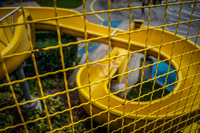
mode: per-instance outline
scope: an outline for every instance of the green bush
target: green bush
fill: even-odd
[[[4,112],[0,112],[0,129],[7,128],[5,127],[12,126],[13,125],[14,117]],[[3,132],[8,133],[14,132],[13,131],[13,129],[10,129]]]
[[[57,0],[56,2],[56,6],[62,8],[76,8],[82,5],[82,0]],[[52,7],[53,7],[53,0],[38,0],[38,2],[41,6]]]
[[[65,113],[58,114],[54,116],[50,117],[53,129],[55,129],[63,127],[63,126],[71,124],[70,116],[68,112],[63,112]],[[51,130],[50,129],[49,124],[47,119],[42,119],[44,120],[39,120],[33,123],[28,124],[27,126],[30,133],[44,133]],[[64,104],[61,100],[59,96],[58,98],[54,99],[55,98],[48,98],[45,100],[47,105],[48,113],[50,114],[54,114],[54,113],[63,111],[65,108]],[[32,110],[25,112],[23,112],[23,114],[25,121],[36,120],[34,119],[40,118],[46,116],[46,112],[43,105],[43,103],[41,100],[43,110],[38,109]],[[13,116],[9,114],[9,111],[0,112],[0,127],[1,129],[14,125],[14,118]],[[79,124],[74,125],[75,132],[80,133],[85,131],[86,130],[83,124],[81,123],[77,123]],[[9,129],[3,132],[7,133],[16,132],[21,133],[25,132],[24,127],[22,126],[15,129]],[[69,133],[73,132],[72,129],[72,127],[67,127],[69,128],[65,128],[62,130],[58,131],[58,133]],[[73,121],[76,122],[79,120],[77,116],[73,116]]]
[[[45,73],[54,71],[62,69],[61,58],[60,53],[60,49],[58,48],[56,49],[55,49],[44,51],[40,50],[42,51],[35,53],[36,62],[38,67],[39,74],[43,74]],[[36,32],[36,42],[35,49],[40,49],[51,46],[55,46],[59,44],[58,43],[57,33],[51,32],[46,32],[42,31],[44,32]],[[63,53],[64,57],[65,67],[69,67],[73,66],[73,62],[77,61],[76,60],[77,52],[77,45],[70,45],[72,46],[64,47],[63,48]],[[26,66],[24,70],[25,72],[26,77],[34,76],[36,75],[35,72],[31,55],[26,61]],[[76,38],[68,35],[62,35],[61,38],[62,44],[65,44],[71,42],[75,42],[76,40]]]
[[[7,107],[5,106],[10,106],[15,104],[15,101],[11,92],[9,86],[5,86],[7,87],[1,87],[0,90],[0,108]],[[0,113],[0,129],[6,128],[6,127],[14,125],[15,121],[14,117],[11,115],[13,115],[12,113],[13,109],[7,109],[1,112]],[[23,98],[23,93],[21,89],[19,84],[18,83],[13,85],[12,85],[18,102],[20,102]],[[3,132],[5,133],[13,133],[15,129],[9,129],[5,131]]]
[[[60,128],[71,123],[70,118],[69,112],[65,112],[61,114],[58,114],[50,118],[51,120],[52,125],[53,129]],[[60,98],[60,97],[56,98],[49,98],[45,99],[47,106],[47,107],[49,114],[54,114],[55,112],[59,112],[64,110],[65,108],[64,104]],[[43,119],[45,120],[41,120],[34,122],[36,123],[31,123],[27,125],[28,128],[30,133],[34,133],[37,132],[42,133],[46,132],[50,130],[49,124],[47,119]],[[9,87],[2,87],[1,89],[0,98],[1,96],[0,103],[0,108],[11,105],[15,104],[14,100],[10,91]],[[16,119],[11,115],[10,115],[12,110],[7,110],[3,112],[0,112],[0,128],[6,128],[7,126],[11,126],[16,124]],[[43,110],[37,109],[25,112],[23,112],[23,114],[25,121],[34,120],[38,118],[46,116],[46,113],[43,104],[42,100],[41,102]],[[59,89],[63,84],[64,83],[59,84],[60,80],[55,78],[41,78],[41,82],[44,89],[47,90],[52,89],[59,86]],[[28,81],[29,87],[30,88],[31,95],[34,94],[34,96],[40,97],[40,93],[37,81],[35,80],[30,80],[32,81]],[[14,84],[13,86],[18,102],[22,100],[23,96],[22,90],[20,88],[19,84]],[[79,124],[74,125],[75,132],[83,132],[86,130],[83,124],[79,122]],[[5,133],[15,132],[19,132],[20,133],[25,132],[23,126],[20,127],[6,130]],[[57,132],[62,133],[68,132],[68,133],[72,132],[72,127],[69,127]],[[75,122],[79,120],[77,116],[73,116],[73,121]]]
[[[155,83],[154,90],[156,90],[153,94],[153,95],[151,94],[149,94],[148,93],[152,92],[152,90],[153,82],[151,81],[149,82],[143,83],[142,85],[141,92],[140,96],[146,95],[147,93],[148,95],[145,96],[141,98],[140,97],[140,101],[150,101],[151,96],[152,95],[152,101],[153,100],[155,100],[162,97],[163,89],[162,89],[159,88],[163,88],[162,87],[162,86],[156,82]],[[127,96],[127,99],[130,100],[134,99],[138,97],[139,97],[140,85],[139,85],[135,87],[134,87]],[[165,96],[171,92],[167,89],[164,89],[164,93],[163,96]],[[161,90],[157,90],[159,89],[160,89]]]
[[[56,78],[48,77],[44,77],[40,79],[43,91],[46,92],[50,90],[57,89],[64,90],[65,88],[63,87],[65,87],[63,78],[58,78],[60,77]],[[37,97],[41,97],[41,94],[37,79],[35,79],[33,80],[26,81],[28,82],[28,84],[31,96]]]
[[[53,50],[43,51],[35,53],[36,61],[38,68],[40,74],[41,74],[62,69],[60,54],[60,49],[58,48]],[[53,32],[36,32],[36,45],[35,49],[40,49],[51,46],[57,46],[57,34]],[[41,82],[44,92],[48,90],[52,90],[58,88],[62,90],[64,87],[63,78],[57,75],[49,76],[41,78]],[[71,67],[76,60],[77,52],[77,45],[71,45],[73,46],[63,47],[64,60],[66,67]],[[71,123],[69,113],[65,112],[66,113],[58,114],[50,118],[52,125],[53,129],[62,127]],[[10,91],[9,86],[0,88],[0,108],[11,105],[15,104],[14,100]],[[47,119],[43,119],[45,120],[41,120],[34,122],[36,123],[31,123],[27,125],[30,133],[34,133],[37,132],[42,133],[50,130],[49,125]],[[58,111],[63,111],[65,108],[64,104],[59,98],[53,99],[55,98],[49,98],[45,99],[48,109],[49,113],[52,114]],[[0,128],[4,128],[8,126],[15,125],[17,120],[10,114],[10,110],[7,110],[7,113],[0,112]],[[47,116],[43,106],[43,110],[37,109],[26,112],[22,112],[26,122],[27,121],[37,119],[37,118]],[[40,97],[40,91],[37,80],[27,80],[28,84],[31,95],[36,97]],[[26,77],[34,76],[35,74],[32,58],[31,55],[26,61],[26,66],[24,69]],[[18,102],[22,100],[23,96],[22,90],[20,88],[19,84],[14,84],[13,86]],[[62,45],[69,42],[76,41],[77,38],[66,35],[62,35]],[[75,132],[84,132],[85,129],[82,123],[81,123],[74,125]],[[9,129],[4,132],[14,132],[12,131],[21,132],[25,132],[23,126],[15,129]],[[72,132],[72,127],[65,128],[61,131],[57,131],[60,133],[68,132]],[[78,117],[73,116],[73,121],[78,121]]]
[[[0,88],[0,108],[7,106],[14,105],[15,103],[15,102],[9,87],[4,87]],[[18,102],[22,100],[23,98],[23,93],[21,89],[20,90],[20,85],[18,84],[14,84],[13,87],[15,93],[16,99],[17,97]]]
[[[68,113],[69,112],[63,112],[65,113],[54,115],[56,116],[50,117],[50,118],[52,125],[53,129],[60,128],[71,123],[70,121],[70,117]],[[49,114],[52,114],[59,111],[63,111],[65,108],[64,104],[61,100],[60,98],[55,98],[57,99],[52,98],[48,98],[47,100],[46,98],[46,102]],[[41,133],[46,132],[50,130],[49,124],[47,119],[43,119],[45,120],[41,120],[34,122],[36,123],[29,124],[28,127],[30,133],[41,132]],[[42,117],[46,116],[46,114],[45,110],[35,109],[37,110],[30,111],[25,113],[25,117],[26,121],[33,120]],[[83,132],[86,130],[82,124],[83,123],[79,123],[79,124],[74,125],[75,130],[77,133],[82,132]],[[62,130],[58,132],[60,133],[68,133],[72,132],[72,127],[67,127],[69,128],[65,128]],[[79,119],[75,116],[73,116],[73,120],[77,121]]]

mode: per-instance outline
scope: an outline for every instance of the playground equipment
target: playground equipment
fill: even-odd
[[[29,51],[31,50],[31,45],[34,45],[32,46],[34,49],[35,41],[35,29],[33,24],[29,24],[28,26],[27,24],[28,32],[30,32],[32,44],[31,44],[30,43],[28,38],[26,29],[24,25],[16,26],[1,28],[0,31],[0,49],[2,56],[8,56],[14,54],[16,54]],[[12,56],[7,58],[4,60],[8,73],[13,73],[11,72],[15,71],[17,79],[21,80],[25,78],[25,76],[23,68],[24,68],[26,64],[25,64],[24,60],[30,56],[30,54],[23,54],[25,55],[20,55],[12,57]],[[1,25],[16,23],[24,23],[24,18],[21,10],[18,10],[22,7],[19,7],[9,12],[5,12],[1,13],[0,19]],[[35,99],[34,97],[31,97],[28,86],[26,81],[20,83],[21,88],[23,92],[25,98],[22,102]],[[34,109],[36,107],[41,107],[40,103],[41,102],[38,101],[23,105],[21,109],[26,110]],[[0,62],[0,78],[1,80],[5,76],[5,72],[4,67],[2,62]],[[30,20],[31,20],[31,16],[29,12],[27,10],[25,13],[25,19]]]
[[[140,121],[137,124],[136,129],[138,129],[145,124],[146,118],[150,122],[158,118],[161,118],[157,121],[157,125],[163,124],[166,113],[169,112],[167,116],[167,121],[168,121],[180,115],[183,115],[182,121],[186,121],[188,114],[192,108],[190,116],[193,116],[195,111],[199,110],[199,105],[197,104],[192,107],[192,102],[200,96],[198,92],[198,86],[189,87],[193,84],[198,84],[199,80],[199,75],[195,75],[199,72],[198,65],[199,47],[194,45],[195,44],[188,40],[187,41],[182,37],[177,35],[176,40],[183,40],[174,44],[169,42],[173,41],[174,37],[173,33],[165,31],[163,38],[163,44],[168,43],[170,44],[162,47],[162,54],[164,58],[169,59],[170,57],[172,47],[174,46],[173,56],[178,56],[172,60],[172,65],[175,70],[179,70],[178,75],[179,82],[180,81],[174,89],[174,94],[171,93],[163,98],[162,100],[160,99],[153,101],[150,106],[148,106],[149,102],[140,102],[139,107],[137,101],[133,101],[131,102],[127,100],[125,113],[129,114],[125,116],[125,123],[127,125],[135,120],[135,119]],[[93,115],[101,112],[108,109],[108,104],[112,108],[121,105],[123,105],[114,109],[110,110],[111,119],[115,119],[123,115],[124,100],[114,95],[110,96],[110,103],[108,103],[108,97],[101,98],[108,95],[108,89],[107,87],[108,83],[107,79],[102,82],[91,85],[91,94],[89,92],[89,87],[85,87],[79,90],[79,95],[82,102],[85,103],[89,100],[89,95],[91,95],[92,105],[93,103]],[[77,75],[77,86],[83,86],[88,84],[88,72],[87,67],[82,67],[79,71]],[[98,65],[90,66],[90,71],[95,71],[96,73],[90,77],[90,82],[94,83],[103,79],[105,79],[108,77],[101,75],[102,71]],[[150,30],[149,33],[152,41],[147,44],[151,45],[149,47],[160,45],[158,39],[161,38],[161,32],[160,28],[155,30]],[[97,121],[102,124],[107,122],[107,113],[105,113],[93,118]],[[111,123],[112,130],[121,126],[121,120]],[[156,47],[155,49],[149,50],[148,54],[156,57],[156,54],[158,54],[158,50]],[[131,37],[138,39],[133,41],[141,42],[145,40],[140,39],[137,35],[141,33],[136,33]],[[185,53],[190,53],[182,56],[178,55],[180,55],[184,46],[184,43],[186,43]],[[146,127],[146,131],[153,129],[154,124],[151,124]],[[125,131],[129,132],[133,130],[133,125],[126,128],[125,127]],[[89,115],[90,108],[89,105],[83,107]],[[173,113],[177,106],[180,108],[175,114]],[[174,125],[178,124],[178,120],[174,119]],[[184,69],[179,69],[180,60],[182,57],[182,60],[180,68]],[[196,64],[189,67],[189,71],[185,66],[189,66],[192,64]],[[189,94],[193,95],[188,99],[186,98]],[[170,124],[167,124],[165,128],[170,128]],[[103,71],[109,70],[105,66]],[[173,127],[171,131],[175,130],[177,127]],[[161,128],[159,128],[155,131],[161,131]],[[192,52],[194,49],[196,52],[192,54]],[[179,99],[182,99],[180,103],[178,103]],[[140,43],[141,48],[144,44]],[[137,111],[138,107],[142,110]],[[186,76],[191,78],[185,79]],[[170,104],[170,98],[172,99]],[[183,106],[187,106],[184,109]],[[158,109],[161,109],[158,113]],[[144,35],[146,34],[144,30]],[[130,50],[135,50],[134,48]],[[193,58],[190,57],[193,55]],[[114,75],[110,75],[111,77]],[[168,108],[165,106],[169,106]]]
[[[4,27],[0,29],[0,49],[2,56],[8,56],[13,54],[20,53],[25,51],[29,51],[31,46],[30,45],[28,39],[27,33],[24,25],[20,25],[18,26]],[[19,9],[20,9],[20,7],[18,8],[14,8],[10,10],[1,12],[0,17],[1,18],[0,22],[1,26],[3,25],[15,23],[22,23],[25,21],[24,20],[22,13]],[[12,73],[18,66],[22,64],[24,60],[30,56],[30,54],[25,54],[23,55],[11,57],[6,58],[4,61],[6,65],[8,73]],[[33,43],[33,47],[34,47],[35,33],[34,25],[33,24],[29,24],[28,26],[32,39]],[[0,78],[1,80],[4,76],[5,78],[5,72],[3,72],[3,67],[1,62],[0,65]],[[29,12],[26,12],[25,15],[26,18],[24,19],[30,20],[31,20],[31,17]]]
[[[151,27],[137,30],[131,32],[130,35],[126,31],[118,30],[115,33],[111,38],[112,46],[127,49],[129,44],[131,51],[144,53],[146,51],[148,55],[156,57],[159,53],[161,60],[164,60],[170,64],[177,73],[178,77],[178,80],[174,89],[170,94],[160,99],[154,100],[150,102],[142,102],[125,100],[113,95],[109,95],[108,80],[109,68],[108,70],[109,60],[100,61],[96,64],[82,67],[79,71],[76,79],[81,103],[84,103],[83,107],[90,116],[92,110],[92,114],[94,120],[101,124],[109,123],[111,130],[118,129],[116,130],[124,129],[125,132],[135,131],[142,132],[145,125],[146,131],[152,131],[158,132],[170,128],[172,132],[180,128],[184,127],[184,124],[189,124],[198,118],[199,106],[200,101],[199,89],[200,76],[199,75],[199,58],[200,54],[199,47],[195,44],[187,39],[173,33],[156,28]],[[72,10],[62,9],[57,9],[58,21],[61,33],[79,37],[85,37],[85,32],[87,32],[88,38],[94,39],[95,41],[107,44],[108,40],[108,27],[106,27],[88,22],[87,20],[84,25],[84,18],[77,12]],[[35,7],[27,7],[26,10],[30,12],[32,19],[31,23],[35,23],[35,30],[47,30],[56,31],[55,12],[53,8]],[[124,62],[127,56],[128,55],[119,55],[125,53],[122,51],[118,52],[116,48],[111,54],[110,65],[110,77],[111,77],[118,72],[117,74],[121,74],[120,69]],[[15,8],[2,8],[0,11],[5,14]],[[88,79],[88,67],[90,70],[90,79]],[[12,64],[10,68],[6,65],[8,69],[15,69]],[[122,126],[122,118],[124,115],[124,126]],[[110,114],[110,121],[108,121],[108,111]],[[89,101],[92,105],[92,109],[89,104],[85,104]],[[83,30],[85,25],[87,26],[87,31]],[[110,33],[116,31],[112,27]],[[19,56],[17,60],[22,60]],[[169,122],[173,122],[173,127]],[[180,124],[179,117],[181,117],[181,122]],[[128,42],[129,37],[132,39]],[[160,51],[158,47],[162,47]],[[105,59],[109,59],[107,56]],[[165,126],[159,126],[163,124]],[[161,39],[163,39],[161,44]]]

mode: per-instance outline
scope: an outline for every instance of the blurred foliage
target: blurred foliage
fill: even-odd
[[[140,98],[140,101],[150,101],[151,95],[152,93],[148,94],[149,92],[152,92],[153,82],[150,81],[150,82],[143,83],[141,89],[141,94],[140,96],[142,96],[146,94],[147,94],[149,95],[143,96],[145,97]],[[152,100],[155,100],[162,97],[162,92],[164,97],[165,96],[171,92],[167,89],[164,89],[164,93],[163,94],[163,89],[162,89],[159,88],[163,88],[162,87],[162,86],[156,82],[155,83],[154,90],[156,90],[153,94],[152,96]],[[139,97],[140,88],[140,85],[139,85],[135,87],[134,87],[127,96],[127,99],[130,100],[134,99],[138,97]],[[159,89],[160,89],[161,90],[157,90]]]
[[[7,106],[14,105],[15,103],[13,96],[10,90],[9,86],[5,86],[7,87],[0,87],[0,108]],[[18,102],[22,100],[23,98],[23,93],[21,89],[19,84],[17,83],[18,84],[14,84],[13,87],[15,93],[16,99],[17,97]]]
[[[55,129],[63,127],[63,126],[71,124],[71,122],[69,112],[63,112],[51,117],[50,119],[52,124],[53,129]],[[45,99],[49,115],[50,114],[54,114],[54,113],[63,111],[66,107],[65,108],[64,104],[60,98],[61,97],[54,98],[50,97],[50,98]],[[30,133],[34,133],[38,132],[39,133],[43,133],[49,131],[50,131],[50,129],[49,124],[47,119],[42,119],[44,120],[39,120],[33,123],[28,124],[27,126]],[[38,107],[37,109],[24,112],[23,113],[23,114],[25,121],[34,120],[38,118],[44,117],[46,116],[46,112],[44,108],[44,105],[42,101],[40,101],[42,106],[42,110],[41,111]],[[5,110],[7,111],[0,112],[0,128],[7,128],[5,127],[15,125],[15,120],[13,116],[11,114],[10,116],[12,110]],[[83,124],[81,123],[77,123],[79,124],[74,125],[75,132],[80,133],[78,132],[83,132],[86,130]],[[14,132],[18,132],[20,133],[25,132],[24,128],[23,126],[15,129],[9,129],[4,132],[7,133]],[[57,132],[61,133],[69,133],[73,132],[72,127],[72,126],[65,128],[60,131]],[[79,120],[77,116],[73,116],[73,122],[77,122]],[[13,103],[13,101],[8,101],[6,105],[5,103],[4,106],[12,105]],[[12,99],[14,98],[10,98],[11,94],[10,95],[9,93],[8,98]],[[33,90],[35,91],[39,94],[38,90]]]
[[[71,123],[70,116],[68,112],[63,112],[65,113],[58,114],[54,116],[50,117],[50,118],[52,125],[53,129],[60,128],[66,125],[72,124]],[[65,108],[64,104],[63,103],[59,97],[55,99],[53,98],[49,98],[45,100],[47,105],[48,112],[49,114],[53,114],[57,112],[63,111]],[[50,127],[47,118],[42,120],[37,121],[34,123],[28,125],[28,128],[30,133],[41,132],[41,133],[45,132],[50,131]],[[33,120],[46,116],[46,112],[43,105],[43,110],[38,109],[31,111],[29,111],[24,114],[25,116],[26,121]],[[75,132],[80,133],[85,131],[86,130],[83,125],[82,123],[77,123],[79,124],[74,125]],[[71,125],[70,127],[66,128],[60,131],[57,132],[61,133],[69,133],[73,132],[72,129]],[[73,120],[76,121],[78,121],[78,117],[74,116],[73,115]]]
[[[82,5],[82,0],[57,0],[56,3],[57,8],[58,7],[65,8],[76,8]],[[42,6],[53,7],[53,0],[39,0],[38,3]]]
[[[39,73],[42,74],[62,69],[60,52],[59,48],[51,50],[43,51],[43,48],[51,46],[55,46],[58,45],[58,41],[57,34],[53,32],[47,32],[41,31],[36,33],[36,45],[35,49],[40,49],[40,52],[35,53],[36,62],[37,64]],[[52,76],[41,77],[40,79],[42,87],[44,93],[48,93],[48,91],[55,90],[64,90],[65,88],[63,77],[60,73]],[[14,114],[13,110],[16,110],[16,107],[11,109],[0,112],[0,128],[6,128],[7,126],[11,126],[16,124],[21,120],[18,118],[18,113]],[[69,67],[73,65],[73,63],[77,61],[77,45],[71,45],[73,46],[63,47],[63,52],[65,64],[65,67]],[[0,108],[16,104],[11,92],[9,86],[5,86],[0,88]],[[69,112],[64,112],[51,117],[51,121],[53,129],[60,128],[71,123]],[[45,99],[47,106],[49,114],[53,114],[56,112],[61,112],[66,108],[61,100],[59,96],[53,98],[49,98]],[[42,119],[44,120],[39,120],[34,123],[29,123],[27,126],[30,133],[42,133],[50,130],[49,124],[47,119]],[[43,110],[37,109],[25,112],[23,114],[25,121],[34,120],[46,116],[46,112],[44,108],[43,102],[41,101],[42,106]],[[37,79],[27,80],[31,96],[37,97],[41,97],[40,88]],[[26,66],[24,69],[26,77],[35,76],[35,72],[31,55],[26,61]],[[20,87],[20,84],[17,83],[12,85],[15,92],[15,95],[19,103],[23,98],[23,93]],[[62,35],[61,38],[62,44],[64,44],[77,41],[75,37],[73,37],[66,35]],[[78,132],[83,132],[86,130],[82,123],[77,123],[79,124],[74,125],[75,132],[80,133]],[[3,132],[25,132],[24,128],[25,127],[21,126],[14,129],[9,129]],[[61,133],[72,132],[72,128],[71,126],[56,132]],[[72,116],[74,122],[79,120],[77,116]]]
[[[0,129],[2,129],[8,126],[12,126],[14,122],[14,117],[13,116],[8,114],[9,113],[4,112],[0,112]],[[14,132],[13,131],[13,129],[10,129],[3,132],[8,133]]]
[[[44,77],[40,79],[43,91],[46,92],[46,91],[55,89],[64,90],[65,88],[64,82],[63,78],[58,76],[57,78],[48,77]],[[41,97],[41,94],[39,86],[37,79],[33,79],[35,80],[31,80],[27,81],[30,89],[29,89],[32,96],[37,97]]]
[[[37,31],[36,34],[36,42],[35,49],[39,49],[41,51],[35,53],[35,57],[39,74],[43,74],[49,72],[51,72],[62,69],[61,58],[60,52],[60,48],[53,49],[45,51],[42,49],[50,46],[54,46],[58,45],[58,40],[57,33],[53,32],[42,31]],[[63,51],[65,67],[69,67],[73,66],[73,62],[77,61],[76,60],[77,54],[77,45],[69,45],[71,46],[61,48],[63,49]],[[26,77],[36,76],[32,58],[31,56],[24,62],[26,62],[26,66],[24,69]],[[67,44],[65,43],[73,42],[77,41],[76,38],[68,35],[62,35],[61,38],[62,44]]]

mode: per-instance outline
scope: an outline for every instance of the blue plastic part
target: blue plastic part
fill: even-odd
[[[124,21],[120,20],[111,20],[110,23],[112,28],[116,28]],[[102,25],[107,26],[108,26],[108,21],[104,21],[103,20]]]
[[[168,65],[169,66],[167,63],[163,62],[159,63],[158,65],[156,77],[160,76],[158,75],[162,75],[166,73],[167,73],[168,69]],[[174,72],[169,74],[168,75],[166,86],[169,84],[170,84],[176,81],[176,78],[177,74],[178,73]],[[164,85],[166,76],[162,76],[162,77],[156,79],[156,81],[157,81],[163,85]],[[155,64],[152,69],[153,69],[152,72],[152,78],[154,78],[155,74],[155,72],[157,64]],[[167,89],[171,91],[173,90],[173,86],[177,84],[172,84],[174,85],[171,85],[166,88],[169,88]],[[174,70],[170,65],[169,70],[169,72],[172,72]],[[154,63],[158,62],[156,61],[154,61]]]
[[[89,55],[92,55],[93,53],[101,44],[97,42],[92,42],[94,43],[88,42],[88,49]],[[86,51],[85,50],[85,46],[81,48],[78,52],[78,56],[83,56],[83,55]]]

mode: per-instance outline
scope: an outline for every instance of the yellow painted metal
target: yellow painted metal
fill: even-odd
[[[136,30],[144,26],[144,21],[143,20],[135,19],[134,18],[134,22],[131,27],[131,30]]]
[[[101,124],[110,124],[110,129],[119,129],[124,128],[124,132],[128,132],[133,131],[133,124],[137,123],[135,128],[139,133],[143,130],[141,127],[146,126],[146,131],[153,130],[160,132],[163,125],[164,129],[171,128],[171,131],[175,131],[177,126],[180,128],[184,127],[184,123],[190,124],[197,116],[195,117],[196,112],[199,112],[200,97],[198,89],[199,87],[200,78],[198,66],[199,62],[200,51],[199,47],[192,42],[178,35],[174,38],[174,33],[165,30],[163,33],[161,29],[153,27],[149,27],[149,29],[146,28],[128,32],[127,31],[117,30],[116,34],[111,35],[112,46],[128,49],[128,45],[129,33],[131,37],[130,46],[131,53],[139,52],[143,53],[145,50],[150,55],[156,57],[159,52],[162,60],[172,63],[172,67],[178,72],[178,80],[173,92],[161,99],[153,100],[149,106],[149,102],[142,102],[138,105],[138,101],[131,101],[127,100],[124,104],[124,100],[114,95],[115,94],[108,95],[108,78],[107,76],[108,72],[108,66],[103,64],[108,64],[108,57],[104,58],[105,60],[93,65],[89,64],[90,72],[90,79],[88,79],[88,71],[86,65],[79,70],[76,80],[78,88],[80,100],[86,112],[90,115],[90,108],[89,104],[84,104],[89,102],[92,103],[92,118]],[[33,20],[27,23],[34,23],[36,30],[50,30],[55,31],[57,26],[55,19],[58,19],[59,26],[62,33],[84,38],[85,34],[84,29],[87,25],[87,35],[91,40],[107,44],[108,38],[108,28],[103,26],[94,24],[87,21],[85,25],[81,14],[73,10],[61,9],[57,9],[57,17],[54,16],[55,12],[53,8],[35,7],[24,8],[29,11],[33,19]],[[120,61],[121,58],[125,58],[126,54],[123,56],[117,56],[116,48],[111,54],[111,67],[110,78],[116,73],[117,69],[122,63],[123,59]],[[123,113],[124,106],[125,106],[124,125],[122,128],[121,117]],[[110,120],[108,123],[107,120],[108,104],[110,105]],[[1,8],[0,12],[6,12],[14,8]],[[183,124],[179,124],[178,118],[181,118]],[[114,60],[119,60],[119,63],[113,64]],[[89,95],[89,85],[91,88],[91,96]],[[174,127],[170,127],[170,122],[173,122]],[[111,28],[110,34],[116,29]],[[170,60],[172,51],[173,49],[172,60]],[[118,75],[120,76],[127,73],[122,73]],[[160,52],[159,51],[160,45],[162,48]],[[154,126],[155,122],[157,123],[155,129]],[[110,97],[109,104],[108,101],[108,96]],[[145,49],[145,44],[147,44],[147,48]],[[138,68],[134,71],[141,69],[142,68]],[[162,37],[164,39],[160,41]],[[88,84],[89,80],[91,84]],[[148,109],[148,115],[146,114]]]
[[[7,44],[7,46],[0,42],[0,48],[2,56],[5,56],[23,52],[25,51],[29,51],[30,49],[30,45],[28,39],[28,38],[25,27],[24,25],[20,25],[18,26],[14,26],[14,35],[12,35],[11,26],[3,28],[0,29],[0,38],[3,42]],[[30,56],[30,54],[25,54],[23,55],[12,57],[7,58],[4,60],[6,64],[7,69],[9,73],[13,72],[24,60]],[[21,11],[20,10],[14,13],[14,23],[23,23],[24,21],[23,16]],[[33,45],[35,45],[34,41],[35,39],[35,29],[33,24],[32,24],[28,27],[32,37]],[[5,78],[5,73],[3,71],[3,67],[1,62],[0,65],[0,78],[1,80],[4,76]],[[0,14],[0,18],[4,16],[13,10],[5,10]],[[27,19],[31,20],[30,13],[31,12],[26,11],[25,16],[26,14],[26,19]],[[10,23],[12,22],[12,15],[7,18]],[[6,19],[2,21],[2,25],[8,24]],[[7,35],[8,39],[6,37]]]
[[[200,127],[198,123],[192,123],[194,124],[189,125],[184,129],[180,132],[182,133],[199,133],[199,131]]]

